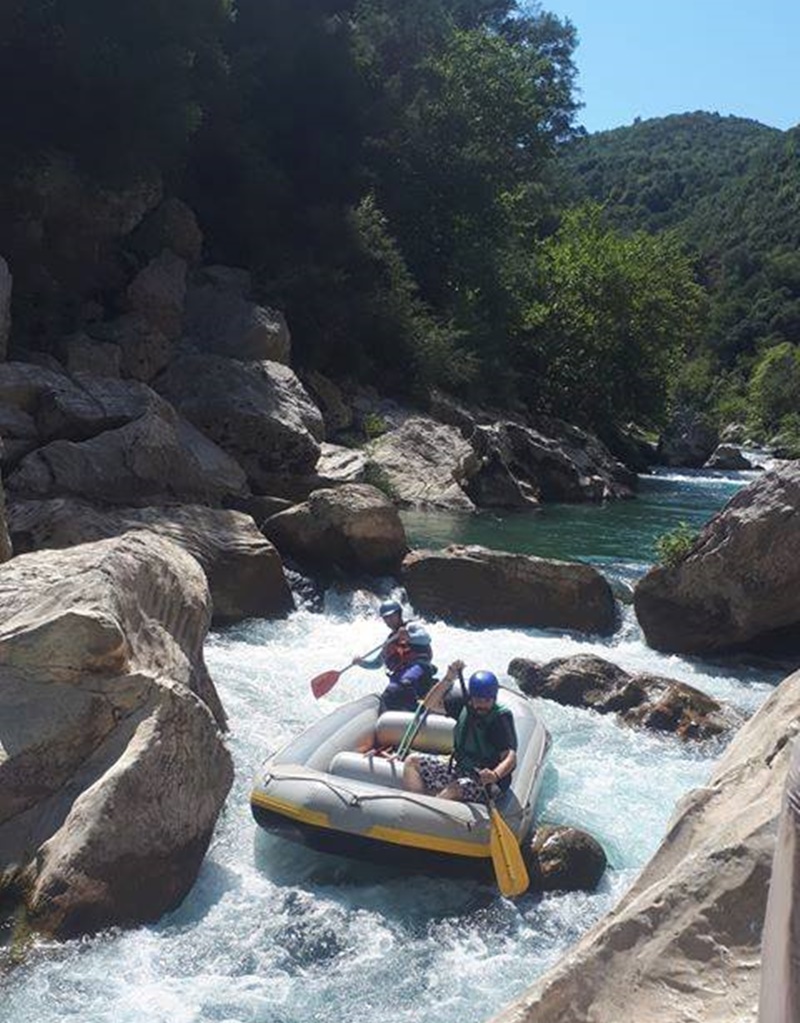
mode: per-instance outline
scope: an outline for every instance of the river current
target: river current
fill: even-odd
[[[676,802],[689,789],[705,782],[721,750],[720,744],[691,744],[622,727],[611,717],[536,701],[554,740],[538,812],[541,820],[573,824],[594,834],[607,851],[610,867],[597,893],[528,895],[513,903],[501,898],[491,884],[402,876],[382,868],[316,854],[259,831],[250,815],[248,797],[252,777],[264,756],[339,703],[380,686],[380,675],[352,669],[319,704],[312,697],[308,680],[323,670],[341,667],[382,640],[383,629],[366,594],[329,594],[322,615],[302,608],[281,622],[252,621],[209,636],[205,656],[230,719],[229,744],[235,760],[235,782],[197,882],[180,908],[155,925],[57,945],[42,942],[0,981],[0,1023],[48,1023],[74,1019],[86,1023],[313,1023],[360,1023],[375,1019],[404,1023],[479,1023],[514,998],[617,901],[658,846]],[[409,513],[405,523],[415,546],[478,541],[498,548],[594,561],[616,581],[633,581],[652,562],[652,539],[681,520],[699,526],[747,480],[749,475],[686,473],[647,478],[639,500],[594,508],[559,507],[528,516],[463,518]],[[486,666],[503,675],[509,660],[520,655],[540,661],[581,651],[595,652],[630,670],[646,670],[686,681],[751,714],[778,680],[774,675],[658,654],[645,646],[628,604],[619,631],[608,641],[534,630],[466,630],[430,621],[438,665],[461,656],[470,670]]]

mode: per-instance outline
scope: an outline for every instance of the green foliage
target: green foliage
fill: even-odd
[[[699,533],[691,528],[686,522],[682,520],[677,527],[656,539],[654,546],[658,562],[668,567],[674,567],[686,558],[699,537]]]
[[[568,212],[558,232],[541,245],[539,253],[540,297],[528,308],[528,344],[536,369],[529,384],[539,406],[571,420],[596,426],[615,421],[657,422],[666,407],[668,381],[682,352],[699,331],[702,311],[702,292],[693,277],[691,265],[674,237],[666,235],[656,238],[641,232],[626,237],[604,225],[601,208],[592,205]]]
[[[720,423],[734,415],[741,419],[748,378],[765,347],[800,341],[800,129],[781,132],[750,121],[698,113],[658,119],[579,140],[565,151],[565,165],[571,176],[573,195],[591,197],[605,203],[608,220],[626,230],[675,228],[696,253],[702,279],[710,296],[708,326],[693,354],[711,362],[707,389],[696,395]],[[685,377],[677,380],[679,389],[688,383]]]
[[[750,378],[748,390],[749,406],[749,424],[759,436],[764,438],[779,429],[792,433],[790,417],[795,416],[800,405],[800,348],[785,342],[769,348],[758,362]]]
[[[384,418],[376,413],[369,413],[364,417],[363,426],[365,435],[368,440],[372,440],[384,434],[387,430],[387,424]]]

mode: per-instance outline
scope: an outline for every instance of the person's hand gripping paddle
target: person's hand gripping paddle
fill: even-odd
[[[512,898],[522,894],[528,889],[530,881],[519,844],[514,834],[499,812],[487,786],[483,786],[490,816],[490,852],[495,876],[499,890],[504,897]],[[463,672],[459,670],[459,679],[464,699],[469,700],[463,677]]]

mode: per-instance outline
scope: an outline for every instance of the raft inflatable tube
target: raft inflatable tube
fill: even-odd
[[[265,761],[255,780],[250,799],[252,813],[259,826],[320,850],[415,869],[458,873],[483,872],[491,857],[489,811],[484,804],[462,803],[402,790],[403,764],[378,753],[398,745],[413,715],[395,711],[379,715],[379,696],[371,694],[337,708]],[[495,803],[520,845],[532,835],[535,806],[551,741],[548,731],[534,713],[531,702],[521,694],[503,687],[498,700],[512,711],[518,738],[518,761],[509,789]],[[413,743],[413,751],[446,755],[452,751],[454,720],[448,717],[431,713]]]

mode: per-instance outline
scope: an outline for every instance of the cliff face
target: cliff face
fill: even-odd
[[[778,819],[800,708],[800,671],[785,679],[758,713],[744,726],[719,763],[707,785],[688,794],[677,809],[662,845],[618,906],[600,922],[548,973],[496,1018],[493,1023],[679,1023],[749,1023],[758,1017],[760,945]]]

